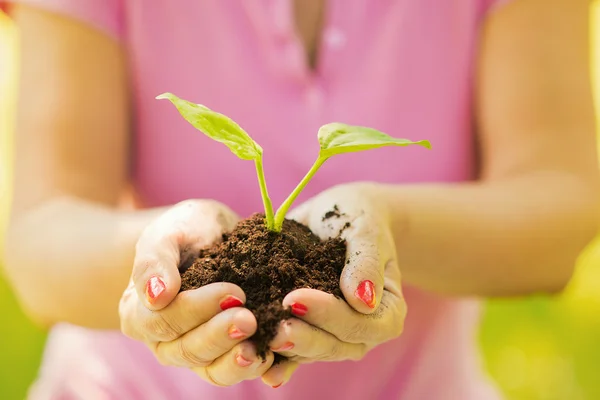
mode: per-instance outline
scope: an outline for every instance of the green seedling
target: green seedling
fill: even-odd
[[[427,148],[431,147],[429,142],[425,140],[415,142],[405,139],[395,138],[377,130],[365,127],[347,125],[342,123],[332,123],[322,126],[318,132],[318,138],[320,149],[317,159],[306,175],[274,214],[264,175],[262,158],[263,150],[239,125],[229,118],[202,105],[189,102],[169,93],[164,93],[156,98],[170,100],[184,118],[193,126],[215,141],[223,143],[237,156],[241,159],[254,161],[265,212],[266,225],[269,230],[280,233],[286,215],[295,200],[326,160],[335,155],[345,153],[355,152],[387,146],[397,146],[420,145]]]

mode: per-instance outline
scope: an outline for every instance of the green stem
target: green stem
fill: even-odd
[[[268,192],[266,184],[262,162],[262,157],[260,157],[255,160],[255,163],[259,184],[262,198],[265,211],[266,223],[268,229],[272,231],[274,230],[274,220],[273,209],[272,204]]]
[[[289,209],[295,200],[302,191],[318,170],[329,157],[319,157],[308,172],[294,190],[283,203],[276,212],[275,219],[274,229],[276,232],[280,232],[286,215]]]

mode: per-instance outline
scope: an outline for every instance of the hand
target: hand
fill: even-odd
[[[268,353],[265,361],[258,358],[253,344],[245,340],[255,333],[257,324],[254,314],[242,307],[245,301],[245,294],[239,287],[230,283],[214,283],[197,289],[179,293],[181,282],[178,267],[181,261],[220,238],[223,232],[232,230],[239,218],[226,207],[214,201],[193,200],[180,203],[169,210],[145,229],[138,242],[131,281],[120,302],[119,310],[122,332],[131,338],[144,342],[162,364],[189,368],[209,383],[220,386],[232,385],[248,379],[255,379],[268,370],[273,361],[273,353]]]
[[[335,237],[341,232],[347,243],[347,263],[341,275],[340,284],[346,302],[327,293],[311,289],[298,289],[288,294],[283,301],[284,307],[290,307],[297,317],[282,322],[277,335],[271,343],[271,348],[290,359],[271,368],[262,378],[265,383],[272,386],[278,386],[287,382],[299,364],[320,361],[360,360],[369,350],[382,343],[398,337],[402,332],[407,309],[402,293],[400,272],[397,262],[396,251],[385,204],[377,194],[376,185],[352,184],[333,188],[308,201],[292,213],[290,217],[309,226],[311,230],[322,238]],[[341,216],[323,219],[327,212],[333,210],[336,205]],[[351,225],[344,230],[347,221]]]

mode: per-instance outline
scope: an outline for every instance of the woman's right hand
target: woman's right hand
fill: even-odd
[[[189,368],[207,382],[220,386],[230,386],[245,380],[258,378],[269,369],[273,361],[273,353],[268,353],[264,361],[257,356],[254,345],[246,339],[255,333],[257,325],[254,315],[244,307],[245,295],[241,288],[231,283],[214,283],[200,288],[179,293],[181,282],[178,267],[182,258],[190,257],[201,248],[218,240],[224,232],[232,230],[239,218],[228,208],[218,202],[203,200],[189,200],[174,206],[147,227],[138,241],[131,280],[120,301],[119,312],[122,332],[129,337],[144,342],[163,365]]]

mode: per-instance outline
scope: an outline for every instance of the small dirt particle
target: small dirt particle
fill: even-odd
[[[344,213],[340,213],[339,209],[337,205],[333,205],[333,210],[326,212],[322,219],[322,221],[324,221],[333,217],[340,218],[340,217],[345,215]]]

